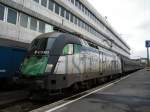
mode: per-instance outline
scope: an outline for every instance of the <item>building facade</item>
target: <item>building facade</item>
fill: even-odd
[[[127,57],[130,57],[130,49],[128,45],[123,41],[119,35],[110,25],[91,5],[87,0],[0,0],[0,26],[1,24],[0,31],[0,39],[6,39],[18,41],[18,42],[29,43],[38,35],[42,33],[51,32],[53,31],[54,26],[56,26],[67,30],[72,32],[76,32],[83,35],[84,37],[85,38],[96,43],[105,48],[111,50]]]

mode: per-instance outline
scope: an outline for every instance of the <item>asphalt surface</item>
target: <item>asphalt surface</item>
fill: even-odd
[[[60,107],[62,108],[53,107],[46,112],[150,112],[150,71],[142,70],[139,71],[132,74],[128,77],[106,88],[95,93],[93,93],[81,99],[63,106]]]

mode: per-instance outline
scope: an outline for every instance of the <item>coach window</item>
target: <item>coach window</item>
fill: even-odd
[[[27,28],[28,22],[28,16],[25,14],[21,13],[20,18],[20,25],[26,28]]]
[[[47,0],[41,0],[41,5],[45,7],[47,7]]]
[[[0,5],[0,20],[4,20],[4,13],[5,7],[2,5]]]
[[[63,49],[62,55],[69,55],[73,54],[73,44],[67,44]]]
[[[48,8],[52,11],[53,11],[54,5],[54,1],[53,0],[49,0],[49,4]]]
[[[41,21],[39,21],[39,32],[44,33],[45,33],[45,23]]]
[[[37,20],[35,18],[31,18],[30,23],[30,29],[35,30],[36,32],[37,28]]]
[[[74,44],[74,53],[79,53],[81,49],[81,45],[77,44]]]
[[[9,8],[8,9],[8,13],[7,22],[14,24],[16,24],[17,20],[17,11],[13,9]]]

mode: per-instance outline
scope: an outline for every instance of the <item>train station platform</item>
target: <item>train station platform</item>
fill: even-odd
[[[150,71],[148,71],[145,69],[138,71],[118,80],[105,85],[100,87],[93,91],[75,99],[69,99],[65,101],[62,103],[58,102],[58,103],[46,106],[36,110],[34,111],[38,112],[36,111],[54,112],[150,112]]]

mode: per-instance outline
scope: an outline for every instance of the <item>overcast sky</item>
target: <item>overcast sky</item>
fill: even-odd
[[[111,23],[112,27],[120,34],[121,34],[122,38],[127,42],[131,49],[131,58],[147,57],[146,56],[146,51],[145,44],[145,40],[150,40],[150,0],[88,0],[102,16],[107,16],[109,23]]]

